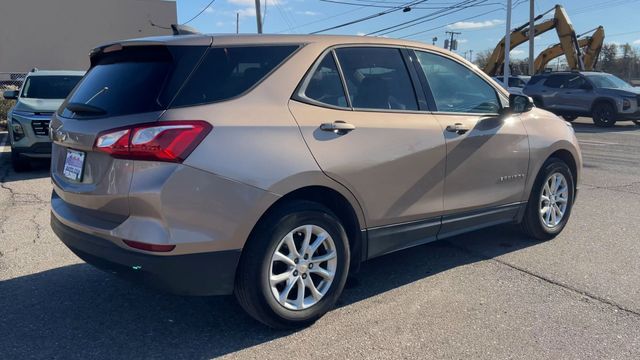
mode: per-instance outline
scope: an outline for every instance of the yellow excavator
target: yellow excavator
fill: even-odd
[[[603,26],[597,28],[586,33],[594,32],[591,36],[582,37],[587,33],[577,36],[578,47],[581,49],[582,63],[584,67],[582,70],[592,70],[594,69],[601,50],[603,45],[605,35]],[[558,43],[542,51],[534,61],[534,69],[535,73],[543,72],[550,61],[566,53],[561,43]]]
[[[529,40],[529,32],[533,27],[534,36],[540,35],[552,29],[555,29],[560,40],[561,47],[565,50],[565,54],[569,67],[573,69],[583,69],[584,65],[582,62],[581,49],[579,46],[577,37],[572,24],[568,17],[564,8],[560,5],[555,5],[552,9],[535,17],[533,24],[526,23],[514,29],[510,36],[510,48],[513,49],[519,45]],[[490,56],[487,65],[483,68],[484,72],[491,76],[499,75],[502,71],[505,52],[505,39],[503,38],[498,44]],[[554,17],[537,24],[534,23],[552,11],[554,12]]]

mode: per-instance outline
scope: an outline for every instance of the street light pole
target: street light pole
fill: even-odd
[[[255,0],[256,17],[257,25],[257,30],[258,34],[262,34],[263,31],[262,26],[262,20],[261,11],[260,0]]]
[[[529,33],[529,71],[528,75],[532,76],[534,71],[534,40],[535,36],[534,29],[534,21],[535,13],[534,4],[534,0],[530,0]]]
[[[512,0],[507,0],[507,15],[506,24],[505,47],[505,53],[504,64],[503,77],[503,81],[505,88],[508,88],[508,84],[510,75],[510,46],[511,20],[512,4]]]

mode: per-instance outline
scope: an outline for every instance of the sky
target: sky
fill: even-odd
[[[323,0],[261,0],[264,18],[264,33],[305,34],[326,29],[383,12],[389,13],[346,26],[322,32],[328,34],[366,35],[398,24],[421,18],[389,33],[379,31],[377,35],[414,40],[431,44],[434,37],[438,38],[435,45],[442,46],[446,36],[445,31],[459,31],[457,53],[468,56],[472,53],[494,48],[506,31],[506,0]],[[606,43],[629,43],[640,49],[640,0],[564,0],[535,0],[536,14],[544,13],[558,3],[564,6],[578,35],[601,25],[605,27]],[[187,24],[205,33],[234,33],[236,29],[236,13],[240,16],[239,27],[241,33],[256,33],[255,0],[215,0],[207,7],[211,0],[177,0],[178,21],[184,24],[204,9],[202,13]],[[529,0],[513,0],[512,29],[527,22],[529,17]],[[534,43],[536,54],[545,48],[558,42],[556,32],[552,30],[537,37]],[[528,56],[528,46],[525,42],[511,52],[512,57],[522,59]],[[408,3],[417,3],[407,13],[401,10]],[[461,9],[459,3],[474,5]]]

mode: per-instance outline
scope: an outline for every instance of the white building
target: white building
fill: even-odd
[[[174,0],[0,0],[0,72],[26,72],[35,67],[42,69],[61,70],[83,70],[89,67],[89,51],[98,45],[117,40],[139,37],[170,34],[171,30],[163,29],[152,24],[166,27],[177,22],[176,5]]]

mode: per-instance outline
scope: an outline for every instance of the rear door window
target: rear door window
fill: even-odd
[[[178,90],[204,53],[208,47],[194,46],[132,46],[110,53],[104,54],[92,59],[92,67],[62,106],[60,112],[61,116],[74,118],[116,116],[165,110],[175,96]]]
[[[209,49],[202,62],[176,98],[170,107],[179,107],[210,103],[229,99],[240,95],[257,85],[261,80],[294,52],[299,47],[296,45],[276,45],[272,46],[254,46],[216,47]]]
[[[312,75],[307,81],[306,86],[303,86],[304,90],[303,97],[322,103],[329,105],[341,107],[347,107],[348,105],[339,72],[333,56],[333,52],[329,52],[318,65]]]
[[[418,104],[412,82],[407,68],[399,49],[382,47],[354,47],[352,48],[339,48],[335,50],[337,56],[345,78],[350,99],[353,107],[362,109],[401,110],[418,110]]]
[[[570,77],[569,75],[562,74],[559,74],[555,75],[550,75],[546,81],[545,81],[544,85],[551,88],[561,88]]]

